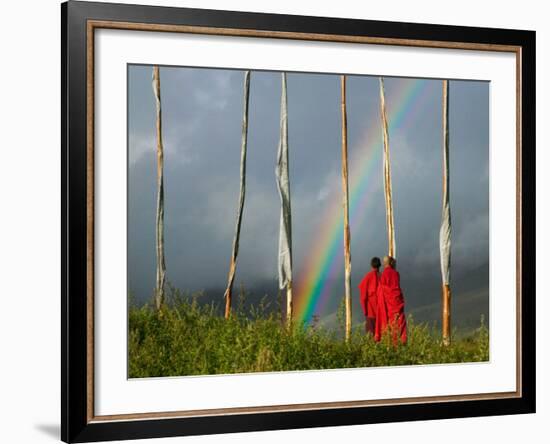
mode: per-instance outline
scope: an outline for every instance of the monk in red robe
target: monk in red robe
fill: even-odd
[[[389,328],[392,334],[395,345],[399,337],[403,345],[407,340],[406,320],[404,310],[404,299],[400,284],[400,276],[395,267],[395,260],[391,257],[387,256],[383,258],[384,268],[379,280],[378,291],[377,312],[375,328],[375,340],[379,341],[386,330]]]
[[[374,335],[375,331],[376,316],[377,310],[377,296],[379,276],[379,269],[381,265],[380,259],[377,256],[371,259],[371,269],[364,277],[359,285],[360,295],[360,302],[365,318],[365,332]]]

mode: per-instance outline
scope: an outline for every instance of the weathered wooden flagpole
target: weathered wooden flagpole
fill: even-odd
[[[250,77],[250,71],[246,71],[244,75],[243,106],[242,132],[241,139],[240,174],[240,189],[235,230],[233,241],[232,252],[228,277],[227,287],[224,295],[225,301],[225,319],[229,318],[231,311],[232,293],[239,247],[239,242],[241,225],[245,199],[246,187],[246,166],[247,146],[248,124],[249,93]]]
[[[282,78],[280,120],[280,138],[278,149],[276,171],[275,170],[278,189],[281,201],[281,210],[278,253],[278,266],[279,288],[282,290],[286,289],[287,298],[286,303],[286,317],[287,325],[291,325],[293,312],[292,285],[292,243],[291,220],[291,206],[289,172],[288,135],[287,85],[286,73],[282,72]]]
[[[156,308],[159,310],[164,302],[165,275],[166,271],[164,249],[164,194],[163,171],[163,153],[162,130],[162,117],[159,67],[154,65],[152,83],[156,104],[156,121],[157,151],[157,197],[156,220],[156,259],[157,263],[156,276],[155,301]]]
[[[344,249],[345,271],[345,339],[349,342],[351,335],[352,317],[351,302],[351,264],[350,241],[349,214],[349,199],[348,195],[349,191],[348,180],[347,126],[346,95],[346,75],[341,75],[341,103],[342,147],[342,173],[343,195],[344,223]]]
[[[383,167],[384,187],[386,214],[386,221],[388,236],[388,255],[394,258],[396,257],[395,232],[394,223],[392,192],[392,183],[391,179],[389,135],[385,99],[384,81],[381,76],[379,80],[380,86],[380,103],[383,132],[383,142],[384,156]]]
[[[451,341],[451,298],[450,277],[451,255],[451,214],[449,196],[449,107],[448,80],[443,80],[442,97],[443,143],[443,181],[442,204],[442,216],[440,232],[440,251],[442,282],[442,339],[444,345],[449,345]]]

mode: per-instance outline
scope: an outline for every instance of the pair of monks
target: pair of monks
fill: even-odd
[[[396,263],[395,259],[389,256],[383,258],[384,270],[379,274],[381,263],[378,257],[371,258],[371,270],[364,277],[359,286],[360,294],[360,301],[366,320],[366,331],[374,336],[375,341],[379,341],[389,328],[395,344],[399,339],[404,344],[407,340],[406,320],[404,310],[404,299],[400,284],[400,276],[395,267]]]

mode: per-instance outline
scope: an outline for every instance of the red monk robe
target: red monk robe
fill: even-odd
[[[377,309],[377,294],[379,277],[377,268],[374,268],[366,274],[359,285],[360,295],[360,302],[366,321],[365,326],[366,332],[374,335]]]
[[[399,336],[403,344],[407,342],[406,319],[404,311],[404,299],[400,284],[400,276],[398,272],[390,266],[386,266],[380,276],[378,290],[378,297],[377,312],[375,330],[375,340],[379,341],[388,327],[392,328],[394,332],[394,343]]]

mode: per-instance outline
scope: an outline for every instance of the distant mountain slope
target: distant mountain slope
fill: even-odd
[[[484,264],[465,273],[452,275],[452,323],[458,330],[467,331],[479,327],[482,315],[487,325],[489,318],[489,264]],[[437,326],[441,318],[440,311],[441,289],[439,268],[433,268],[415,269],[404,261],[403,265],[399,268],[401,275],[401,282],[405,297],[405,309],[407,314],[412,314],[416,322],[426,322]],[[279,291],[276,279],[257,281],[254,286],[246,287],[237,282],[234,288],[234,306],[238,307],[240,303],[245,307],[258,306],[262,300],[268,305],[267,312],[280,311],[284,308],[284,295]],[[315,313],[319,318],[318,324],[333,328],[337,327],[337,308],[343,296],[335,294],[328,300],[322,313]],[[197,301],[201,304],[214,304],[218,306],[221,313],[225,288],[210,288],[202,291]],[[354,324],[361,324],[363,320],[358,298],[358,292],[354,286],[352,305]],[[139,306],[149,300],[134,300]],[[340,288],[337,284],[333,288]]]
[[[485,325],[489,327],[489,296],[488,291],[486,288],[453,295],[452,304],[452,325],[458,334],[469,333],[481,325],[481,318],[483,317]],[[407,315],[412,315],[415,323],[427,323],[439,329],[440,324],[440,314],[441,306],[439,302],[416,307],[406,310]],[[319,325],[328,328],[333,329],[338,328],[338,318],[336,312],[332,312],[319,320]],[[363,318],[356,315],[353,319],[353,325],[359,325],[363,323]]]
[[[489,292],[487,288],[475,290],[467,292],[453,294],[451,311],[452,319],[452,325],[460,330],[468,330],[479,327],[482,316],[486,325],[489,325]],[[409,311],[417,322],[426,322],[433,323],[439,327],[440,312],[441,308],[440,302],[433,303],[413,308]]]

